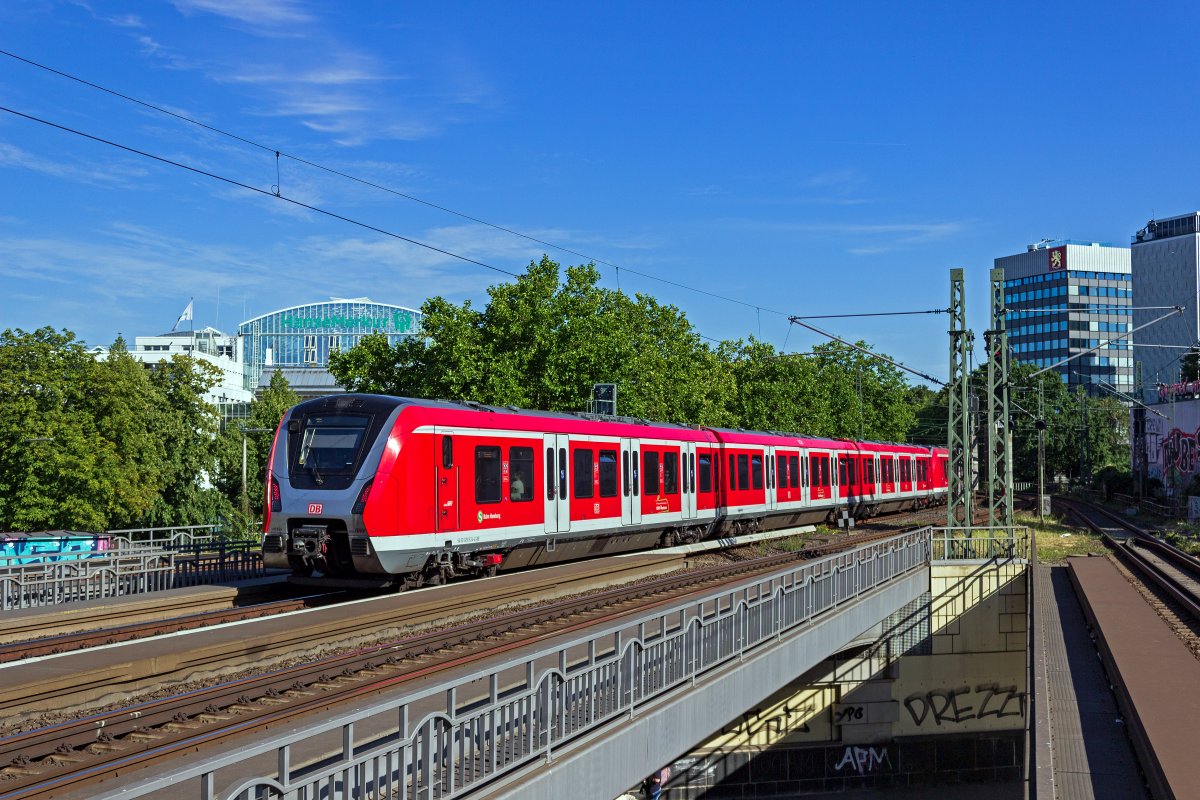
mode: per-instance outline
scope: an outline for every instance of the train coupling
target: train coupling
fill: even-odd
[[[329,550],[331,539],[326,526],[320,526],[307,525],[295,529],[291,535],[289,555],[298,556],[310,560],[324,557]]]

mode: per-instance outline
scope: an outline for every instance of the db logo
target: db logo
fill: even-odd
[[[308,514],[317,515],[323,513],[323,504],[319,503],[308,503]]]

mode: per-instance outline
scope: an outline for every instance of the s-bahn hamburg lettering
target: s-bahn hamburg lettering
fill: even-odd
[[[294,579],[355,586],[396,584],[405,587],[516,568],[836,519],[844,511],[858,518],[946,502],[946,449],[698,427],[592,415],[531,411],[466,403],[351,394],[309,400],[290,409],[280,423],[268,462],[263,547],[265,565],[292,569]]]

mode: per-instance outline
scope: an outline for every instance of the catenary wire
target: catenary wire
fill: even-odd
[[[0,105],[0,110],[34,122],[133,154],[175,167],[263,195],[275,198],[323,215],[469,263],[516,278],[521,277],[516,273],[453,252],[316,206],[221,175],[128,146]]]
[[[0,48],[0,54],[34,67],[199,127],[214,133],[275,154],[276,159],[283,157],[296,162],[423,205],[526,240],[612,268],[617,271],[619,284],[619,271],[623,269],[627,272],[643,278],[724,301],[786,317],[788,313],[716,293],[609,262],[464,213],[300,157],[208,124],[187,116],[27,58]]]

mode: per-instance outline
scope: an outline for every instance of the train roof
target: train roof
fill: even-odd
[[[313,407],[339,411],[366,410],[389,410],[404,405],[420,408],[432,415],[431,423],[436,424],[446,415],[445,424],[472,425],[469,415],[487,414],[507,417],[504,424],[512,428],[533,430],[548,421],[558,423],[554,426],[565,433],[592,433],[611,436],[646,437],[648,429],[660,431],[665,435],[692,441],[720,441],[731,444],[771,444],[814,449],[905,452],[913,454],[939,452],[944,448],[808,436],[790,432],[746,430],[654,421],[636,417],[600,415],[583,412],[560,412],[524,409],[514,406],[498,406],[469,401],[413,398],[374,394],[339,394],[305,401],[297,406],[309,411]]]

